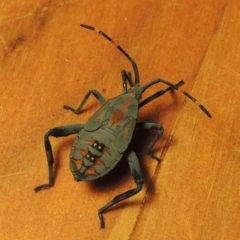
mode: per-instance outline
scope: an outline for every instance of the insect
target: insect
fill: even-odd
[[[114,44],[121,53],[131,62],[135,78],[133,84],[129,74],[124,70],[121,72],[123,93],[107,101],[97,90],[90,90],[85,96],[79,107],[75,109],[64,104],[64,108],[71,111],[76,114],[80,113],[88,98],[92,95],[102,104],[101,108],[95,113],[90,118],[85,124],[79,124],[56,127],[49,130],[44,137],[44,143],[48,165],[49,175],[49,182],[35,188],[36,191],[52,187],[54,183],[54,177],[53,168],[54,160],[52,148],[48,137],[61,137],[73,134],[77,134],[72,146],[70,157],[70,169],[76,181],[91,181],[102,177],[114,168],[123,157],[127,159],[136,187],[116,196],[109,202],[98,210],[98,214],[101,228],[105,226],[103,214],[110,207],[138,193],[142,189],[143,183],[143,177],[138,158],[133,150],[129,145],[135,129],[139,128],[156,130],[157,134],[148,147],[146,151],[148,155],[157,160],[161,160],[152,153],[152,149],[155,144],[162,135],[164,131],[162,125],[152,122],[137,122],[139,109],[148,103],[171,90],[177,90],[185,83],[182,80],[175,84],[159,78],[153,80],[140,87],[139,71],[135,61],[118,45],[107,35],[103,32],[89,25],[81,24],[80,26],[89,30],[95,31],[101,35],[110,42]],[[158,83],[162,83],[168,86],[166,89],[159,90],[154,94],[142,101],[140,101],[142,94],[145,90]],[[203,105],[199,104],[199,108],[211,119],[211,115]],[[198,101],[186,92],[181,90],[184,95],[194,102]],[[129,83],[131,88],[127,87]]]

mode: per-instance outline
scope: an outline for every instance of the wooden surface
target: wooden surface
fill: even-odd
[[[87,1],[61,0],[13,1],[2,0],[0,4],[0,92],[1,96],[0,109],[1,139],[0,196],[0,239],[126,239],[235,240],[240,238],[240,135],[239,127],[240,115],[239,111],[240,97],[240,43],[239,39],[240,25],[240,0],[168,1]],[[163,124],[165,131],[163,136],[154,149],[154,153],[163,159],[159,164],[144,153],[154,134],[149,131],[137,131],[133,141],[133,147],[138,156],[143,170],[145,182],[143,190],[137,195],[115,206],[104,214],[106,226],[104,230],[100,229],[97,214],[98,209],[118,194],[135,186],[125,160],[110,174],[96,183],[74,181],[68,166],[68,157],[73,137],[51,139],[56,160],[54,188],[36,193],[32,191],[34,187],[47,182],[48,176],[43,141],[43,134],[53,127],[75,123],[84,123],[100,106],[92,96],[86,105],[82,114],[76,115],[62,109],[64,103],[76,107],[89,89],[98,89],[107,99],[122,93],[120,70],[132,71],[131,65],[125,57],[108,42],[97,34],[78,27],[81,22],[103,29],[134,58],[138,65],[142,84],[158,77],[163,78],[175,83],[184,78],[185,84],[183,88],[198,99],[213,115],[212,119],[207,118],[200,110],[197,105],[188,100],[179,92],[167,94],[144,107],[140,111],[140,121],[151,121]],[[158,84],[144,93],[145,98],[165,86]]]

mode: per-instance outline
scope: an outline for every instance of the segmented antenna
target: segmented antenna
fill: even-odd
[[[199,108],[210,118],[212,118],[211,114],[209,112],[202,104],[198,104]],[[198,101],[188,93],[180,89],[181,92],[187,97],[195,103]]]
[[[135,62],[124,49],[120,48],[122,47],[120,46],[112,39],[106,34],[104,32],[93,27],[85,24],[80,24],[80,26],[90,30],[95,31],[104,37],[116,47],[121,53],[125,55],[125,56],[131,63],[134,71],[135,77],[135,84],[139,84],[139,73],[137,65]]]
[[[134,71],[135,77],[135,84],[137,84],[138,85],[140,81],[139,78],[139,73],[137,65],[135,62],[125,50],[114,41],[106,34],[102,31],[97,29],[94,27],[84,24],[80,24],[81,27],[94,31],[95,31],[101,35],[115,46],[131,63]],[[178,87],[182,85],[185,82],[181,81],[178,84],[174,85],[176,87],[170,87],[165,90],[161,90],[157,92],[153,95],[149,97],[143,101],[139,104],[139,108],[143,106],[149,102],[163,94],[168,91],[172,89],[178,90]],[[198,105],[203,112],[210,118],[212,118],[211,114],[208,111],[202,104],[198,104]],[[182,90],[180,90],[182,93],[192,101],[195,103],[198,101],[188,93]]]
[[[182,80],[180,81],[176,84],[168,87],[168,88],[160,90],[154,94],[145,99],[139,103],[139,108],[143,107],[143,106],[157,98],[169,91],[172,90],[178,90],[178,88],[182,86],[184,83],[184,81]]]
[[[161,90],[160,90],[154,94],[149,97],[145,99],[141,102],[139,104],[139,108],[143,107],[145,105],[155,99],[159,97],[164,94],[170,90],[178,90],[182,93],[188,98],[195,103],[198,101],[188,93],[178,88],[180,88],[183,84],[184,86],[184,81],[182,80],[176,84],[165,89]],[[199,104],[200,109],[210,118],[212,118],[212,117],[208,110],[201,104]]]

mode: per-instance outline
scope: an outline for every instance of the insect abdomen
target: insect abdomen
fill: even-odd
[[[98,178],[103,176],[116,166],[119,161],[122,157],[122,153],[119,153],[116,149],[114,142],[116,136],[114,133],[107,130],[103,126],[97,130],[93,132],[88,132],[84,130],[81,130],[74,141],[70,156],[70,168],[74,176],[75,180],[80,181],[90,181]]]

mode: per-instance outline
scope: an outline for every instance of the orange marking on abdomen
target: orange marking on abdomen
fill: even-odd
[[[95,176],[99,175],[95,170],[94,166],[87,168],[84,174],[85,176],[90,175],[97,175]]]
[[[75,164],[77,171],[80,169],[81,169],[83,162],[83,161],[79,159],[80,160],[71,159],[71,161]]]

